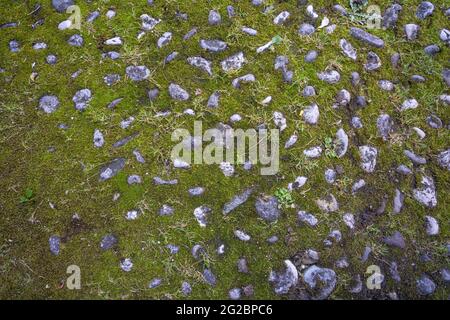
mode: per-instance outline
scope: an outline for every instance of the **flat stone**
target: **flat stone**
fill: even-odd
[[[354,38],[364,43],[368,44],[377,48],[383,48],[384,46],[384,41],[381,39],[361,29],[355,27],[351,27],[350,30],[350,35]]]
[[[277,220],[280,216],[280,211],[278,207],[279,203],[277,198],[273,196],[263,196],[258,198],[255,202],[255,206],[258,216],[268,222],[273,222]]]
[[[113,177],[123,169],[125,165],[126,161],[124,158],[116,158],[104,166],[100,169],[100,181],[104,181],[109,179]]]
[[[53,95],[44,95],[46,96],[42,96],[39,100],[39,108],[46,113],[50,114],[51,113],[55,112],[58,108],[60,104],[58,97]]]

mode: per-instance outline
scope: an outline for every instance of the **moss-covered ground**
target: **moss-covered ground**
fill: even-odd
[[[386,293],[394,291],[402,298],[418,298],[415,281],[423,272],[431,274],[439,286],[431,299],[447,299],[449,291],[437,272],[449,263],[446,246],[449,239],[450,174],[434,161],[435,155],[449,146],[448,130],[428,128],[425,118],[434,113],[447,125],[450,120],[448,109],[437,98],[448,90],[441,78],[442,69],[449,66],[449,48],[441,45],[442,52],[432,59],[423,53],[423,46],[440,42],[438,31],[449,24],[439,7],[431,18],[421,23],[422,31],[418,41],[408,42],[404,39],[402,25],[417,21],[415,10],[420,1],[405,0],[397,29],[372,31],[386,41],[386,49],[376,51],[384,63],[379,71],[369,74],[363,69],[363,60],[369,50],[350,38],[348,31],[355,23],[330,9],[335,2],[348,7],[347,1],[311,1],[320,15],[329,17],[338,27],[330,36],[322,30],[309,37],[297,36],[298,25],[305,20],[305,6],[297,6],[297,1],[265,1],[276,9],[265,14],[248,1],[156,1],[152,8],[144,1],[77,1],[83,15],[81,34],[86,42],[82,48],[68,46],[67,40],[74,30],[59,31],[56,26],[67,16],[55,12],[48,1],[42,1],[43,6],[37,17],[30,13],[38,1],[3,1],[0,7],[0,22],[19,21],[19,27],[0,29],[0,78],[0,297],[4,299],[142,299],[183,298],[180,289],[182,281],[189,281],[193,286],[192,299],[224,299],[231,288],[252,284],[255,290],[254,298],[278,299],[267,280],[270,270],[282,267],[284,260],[305,249],[314,248],[321,252],[320,265],[333,268],[337,258],[348,256],[350,268],[337,269],[338,285],[330,298],[384,298]],[[283,142],[293,133],[298,133],[299,140],[293,149],[281,150],[280,172],[273,176],[260,176],[255,168],[250,173],[238,167],[236,177],[226,179],[217,165],[199,165],[183,172],[166,165],[172,145],[170,134],[176,128],[192,128],[194,119],[201,119],[205,127],[227,122],[232,114],[239,113],[243,118],[238,127],[253,128],[263,122],[273,126],[272,111],[282,111],[288,119],[288,127],[281,135]],[[284,209],[281,219],[271,224],[257,218],[253,197],[225,218],[222,213],[222,205],[251,184],[259,192],[272,195],[300,175],[308,176],[307,186],[292,193],[297,209]],[[435,178],[439,204],[433,209],[425,208],[411,197],[415,176],[401,177],[394,172],[399,163],[412,164],[402,153],[407,148],[430,159],[425,168]],[[387,276],[382,290],[350,295],[347,287],[354,274],[363,276],[369,264],[378,264],[387,271],[387,263],[394,260],[398,262],[403,282],[396,284]],[[324,156],[316,160],[306,160],[302,151],[334,136],[340,126],[349,134],[351,146],[347,155],[341,159]],[[332,109],[335,93],[344,88],[370,98],[368,106],[352,113],[361,117],[364,127],[357,131],[350,126],[351,112]],[[385,213],[377,217],[367,226],[351,232],[343,223],[342,215],[347,212],[357,214],[379,206],[384,196],[389,196]],[[368,176],[359,167],[358,145],[375,145],[379,151],[377,170]],[[213,288],[202,280],[203,265],[192,257],[190,250],[198,242],[210,252],[207,264],[219,279]],[[224,75],[218,62],[236,51],[244,51],[248,61],[238,74]],[[124,170],[107,182],[98,182],[99,167],[118,156],[128,158]],[[281,54],[288,56],[295,75],[293,84],[286,84],[273,69],[274,58]],[[397,123],[393,136],[387,143],[377,136],[376,119],[384,111]],[[117,35],[122,37],[121,58],[115,61],[101,59],[105,40]],[[148,80],[136,84],[125,77],[125,67],[132,64],[147,65],[153,72]],[[201,55],[215,61],[213,78],[186,64],[186,56]],[[202,38],[221,38],[229,44],[229,49],[219,54],[204,53],[197,43]],[[73,263],[81,267],[82,290],[70,290],[61,285],[67,277],[66,268]],[[179,83],[191,93],[202,90],[188,102],[175,102],[168,96],[167,87],[170,82]],[[333,192],[340,204],[340,212],[328,214],[318,211],[315,199]],[[62,103],[56,113],[46,114],[36,107],[42,94],[56,94]],[[144,13],[163,19],[154,31],[137,40],[140,24],[139,16]],[[76,90],[90,88],[94,96],[85,112],[74,110],[72,98]],[[339,69],[343,77],[339,85],[328,85],[318,80],[316,73],[330,66]],[[309,126],[302,121],[301,112],[313,101],[321,107],[319,126]],[[385,246],[380,239],[396,230],[401,231],[408,244],[404,250]],[[341,38],[350,39],[358,49],[359,61],[353,62],[340,53],[338,45]],[[200,228],[193,215],[193,210],[204,203],[213,209],[207,228]],[[321,222],[314,228],[297,225],[298,209],[313,212]],[[440,235],[433,237],[426,236],[424,226],[424,215],[433,215],[440,223]],[[231,88],[231,79],[252,72],[258,80],[239,91]],[[100,251],[99,242],[106,233],[115,233],[119,239],[118,250]],[[345,169],[335,185],[326,184],[323,174],[325,169],[339,164]],[[392,215],[392,198],[396,187],[405,192],[405,205],[401,214]],[[343,231],[343,241],[329,249],[323,247],[323,241],[332,229]],[[398,108],[407,96],[416,98],[421,106],[411,112],[398,113]],[[60,254],[54,257],[49,250],[48,239],[52,234],[63,237]],[[271,50],[257,56],[255,49],[279,34],[283,40]],[[223,19],[221,27],[207,26],[209,9],[219,9]],[[222,92],[220,108],[206,109],[207,98],[215,89]],[[351,184],[363,176],[369,188],[361,194],[351,196]],[[272,23],[273,17],[284,9],[292,13],[287,25],[277,26]],[[381,79],[388,79],[398,84],[393,94],[381,91],[376,82]],[[97,127],[105,134],[106,143],[103,148],[93,148],[92,137]],[[156,47],[157,38],[170,29],[175,38],[161,50]],[[103,76],[110,73],[121,73],[122,79],[110,89],[103,83]],[[153,176],[180,180],[176,186],[157,186],[152,183]],[[112,148],[114,142],[133,132],[140,135],[122,148]],[[172,217],[160,217],[156,211],[166,202],[176,209]],[[239,257],[247,257],[250,274],[237,273],[236,263]],[[350,83],[351,71],[359,71],[365,83],[356,90]],[[249,243],[238,241],[232,232],[240,227],[253,237]],[[302,57],[312,48],[321,52],[316,62],[308,65]],[[119,260],[130,256],[135,265],[128,274],[120,269]],[[131,208],[141,208],[144,214],[133,222],[123,218]],[[207,190],[202,197],[189,197],[187,189],[201,185]],[[306,84],[314,85],[318,96],[306,98],[300,94]],[[140,174],[144,179],[142,184],[129,186],[126,179],[129,174]],[[427,138],[421,141],[410,132],[413,125],[426,130]],[[401,68],[394,69],[389,62],[394,51],[401,53]],[[23,44],[20,53],[11,53],[7,45],[14,38]],[[147,99],[147,90],[154,87],[162,89],[154,104]],[[373,247],[373,254],[367,263],[361,263],[360,258],[365,246]],[[120,121],[132,115],[137,119],[130,129],[120,129]],[[148,289],[148,282],[155,277],[163,277],[164,283],[156,289]],[[88,13],[98,9],[102,15],[92,23],[83,22]],[[258,36],[251,37],[239,31],[243,25],[258,29]],[[409,76],[419,73],[427,78],[426,83],[410,83]],[[172,50],[181,53],[177,59],[165,66],[164,59]],[[145,165],[135,161],[132,152],[137,147],[146,159]],[[215,252],[218,242],[226,243],[227,253],[220,258]],[[232,3],[237,15],[232,21],[226,17],[226,6]],[[105,107],[118,96],[125,98],[113,111]],[[48,65],[44,59],[51,52],[59,57],[56,65]],[[32,43],[45,41],[49,48],[40,51],[32,50]],[[199,32],[187,42],[181,39],[195,25]],[[172,256],[164,246],[171,242],[182,249]],[[154,113],[169,109],[173,113],[169,118],[155,118]],[[196,117],[178,116],[188,107],[196,110]],[[104,15],[109,8],[115,8],[117,16],[109,21]],[[265,240],[276,233],[281,240],[271,246]],[[274,102],[265,107],[258,103],[269,94]],[[176,11],[189,13],[188,21],[176,19]],[[39,18],[45,18],[44,24],[33,30],[30,26]],[[370,1],[384,10],[391,1]],[[71,222],[75,212],[82,218],[81,226]],[[421,262],[420,255],[429,252],[433,261]],[[31,189],[30,201],[19,201]],[[122,194],[118,202],[111,201],[115,192]],[[69,76],[77,70],[83,70],[75,80]],[[61,122],[69,125],[67,131],[57,127]],[[29,77],[34,70],[39,74],[36,78]]]

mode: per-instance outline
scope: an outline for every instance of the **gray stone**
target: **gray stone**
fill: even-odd
[[[407,24],[404,26],[404,30],[406,37],[407,40],[410,41],[416,40],[418,36],[420,28],[418,25],[414,24]]]
[[[331,212],[335,212],[339,210],[339,204],[333,194],[328,194],[328,195],[322,198],[316,200],[316,203],[320,210],[327,213]]]
[[[120,171],[124,168],[126,161],[124,158],[116,158],[101,168],[99,173],[100,177],[100,181],[104,181],[109,179],[115,176]]]
[[[382,137],[385,141],[388,139],[392,129],[393,122],[391,118],[388,114],[382,114],[377,118],[377,123],[378,135]]]
[[[398,266],[396,262],[394,261],[392,261],[389,266],[389,270],[391,277],[394,281],[399,282],[401,281],[401,279],[400,275],[398,271]]]
[[[400,165],[396,168],[396,172],[401,173],[399,174],[407,175],[412,174],[412,171],[406,166],[402,164]]]
[[[207,223],[207,219],[212,210],[209,207],[205,206],[199,206],[201,207],[197,207],[194,211],[194,216],[201,227],[206,227]]]
[[[142,81],[146,79],[150,76],[150,70],[145,66],[128,66],[126,69],[126,74],[131,80],[136,81]]]
[[[189,93],[187,91],[177,84],[173,83],[172,82],[169,86],[169,95],[170,95],[172,99],[180,101],[185,101],[189,99],[190,97]]]
[[[117,245],[118,241],[118,239],[112,234],[106,234],[102,239],[100,243],[100,248],[103,250],[107,250],[112,248]]]
[[[381,60],[377,54],[371,51],[370,51],[367,56],[367,60],[365,64],[364,65],[365,70],[370,71],[374,71],[380,68],[381,66]]]
[[[46,62],[50,65],[54,65],[56,64],[58,59],[56,58],[58,57],[52,54],[48,55],[46,58]]]
[[[318,223],[318,219],[312,214],[305,211],[300,211],[297,213],[298,219],[299,221],[303,223],[307,224],[312,227],[316,226]]]
[[[176,58],[179,54],[180,53],[175,51],[171,53],[165,58],[164,63],[167,64],[171,62],[176,59]]]
[[[317,74],[319,79],[326,82],[330,84],[334,84],[340,81],[341,76],[340,76],[339,72],[338,72],[334,70],[326,70],[328,71],[321,72]]]
[[[192,292],[192,288],[190,284],[188,282],[184,281],[182,284],[181,289],[182,294],[185,296],[189,296]]]
[[[227,45],[224,41],[218,40],[206,40],[202,39],[201,41],[200,39],[200,46],[205,50],[210,51],[215,53],[223,51],[227,49]]]
[[[361,29],[355,27],[351,27],[350,30],[350,35],[356,39],[372,46],[379,48],[383,48],[384,46],[384,41],[381,39]]]
[[[334,148],[336,155],[338,158],[342,158],[347,153],[349,142],[348,136],[342,128],[336,132],[336,136],[334,142]]]
[[[409,150],[404,150],[404,155],[410,159],[415,165],[423,165],[427,163],[427,160],[423,157],[417,155],[411,151]]]
[[[400,232],[396,231],[392,236],[388,236],[384,238],[383,237],[383,242],[388,245],[399,248],[404,249],[406,246],[405,240]]]
[[[96,10],[96,11],[91,12],[86,19],[86,22],[90,23],[91,22],[92,22],[97,19],[100,15],[100,12]]]
[[[117,83],[120,79],[121,78],[119,74],[109,74],[104,77],[104,81],[107,86],[111,86]]]
[[[236,230],[235,229],[234,234],[239,240],[246,242],[250,241],[251,239],[250,235],[249,235],[243,231],[241,230]]]
[[[215,10],[210,10],[209,12],[208,21],[209,25],[217,25],[221,23],[221,16],[219,12]]]
[[[273,23],[277,25],[279,25],[284,24],[287,20],[289,18],[290,14],[288,11],[283,11],[280,13],[274,18]]]
[[[422,20],[423,20],[432,14],[434,10],[434,6],[431,2],[427,1],[423,1],[418,7],[416,13],[416,17]]]
[[[237,89],[238,89],[241,87],[241,83],[244,83],[255,82],[256,80],[255,76],[252,74],[246,74],[246,75],[236,78],[232,81],[232,86]]]
[[[132,270],[133,264],[130,258],[126,258],[121,260],[120,265],[121,269],[126,272],[130,272]]]
[[[54,235],[49,238],[49,246],[50,252],[54,255],[58,255],[60,251],[60,237]]]
[[[147,14],[142,14],[140,17],[142,23],[141,24],[143,30],[148,31],[153,30],[156,26],[158,24],[162,21],[160,20],[152,17]]]
[[[58,108],[60,103],[58,97],[53,95],[44,95],[46,96],[42,96],[39,101],[39,108],[46,113],[51,113],[55,112]]]
[[[47,48],[47,44],[44,42],[38,42],[33,44],[33,49],[36,50],[43,50]]]
[[[52,5],[55,10],[61,13],[65,12],[68,7],[75,4],[73,0],[52,0]]]
[[[391,81],[387,80],[379,80],[378,83],[379,87],[383,90],[388,91],[393,91],[394,89],[394,85]]]
[[[370,247],[366,246],[363,253],[361,257],[361,260],[364,264],[369,258],[370,254],[372,251],[372,249]]]
[[[359,146],[359,151],[361,159],[361,167],[364,171],[368,173],[372,173],[375,169],[376,164],[377,160],[378,151],[375,147],[369,146]]]
[[[244,258],[240,258],[237,263],[237,266],[238,272],[243,273],[249,273],[247,262],[248,261]]]
[[[192,196],[199,196],[203,194],[205,190],[203,189],[205,188],[199,187],[193,187],[195,188],[190,188],[188,191],[189,195]]]
[[[186,41],[194,36],[198,31],[198,29],[194,27],[183,36],[183,40]]]
[[[439,225],[437,220],[433,217],[429,216],[425,216],[425,223],[426,231],[427,235],[432,236],[438,235],[439,233]]]
[[[340,46],[342,51],[345,55],[353,60],[356,60],[357,58],[357,54],[356,49],[352,46],[350,42],[349,42],[345,39],[341,39],[340,42]]]
[[[336,180],[337,173],[336,172],[334,169],[326,169],[324,174],[326,182],[330,184],[334,183]]]
[[[439,129],[443,127],[443,124],[441,119],[435,115],[431,115],[426,118],[427,125],[434,129]]]
[[[207,107],[211,108],[215,108],[219,107],[220,93],[221,92],[216,91],[212,93],[208,99],[207,106]]]
[[[149,283],[148,288],[151,289],[158,287],[162,284],[162,279],[158,278],[156,278],[152,279]]]
[[[68,40],[68,44],[72,46],[79,47],[80,47],[84,44],[84,40],[82,36],[78,34],[74,34],[76,35],[72,35]]]
[[[321,155],[323,150],[322,147],[318,146],[315,146],[304,150],[303,153],[307,158],[319,158]]]
[[[72,99],[74,103],[76,111],[77,110],[82,111],[86,109],[92,97],[92,93],[89,89],[85,88],[78,91],[77,91]]]
[[[315,96],[316,94],[315,88],[312,86],[306,86],[303,90],[302,94],[303,94],[304,97],[308,97]],[[305,108],[305,110],[304,113],[306,110]],[[318,109],[317,110],[318,112]]]
[[[352,117],[351,122],[352,127],[356,129],[359,129],[363,127],[363,126],[362,122],[360,118],[355,116],[356,117]]]
[[[447,86],[450,87],[450,69],[443,69],[442,73],[442,77]]]
[[[16,40],[11,40],[9,43],[9,47],[10,51],[15,53],[20,51],[20,43]]]
[[[424,51],[427,55],[432,56],[433,56],[439,53],[441,50],[439,46],[435,44],[433,44],[426,46],[424,49]]]
[[[273,196],[263,196],[256,199],[255,204],[256,211],[259,217],[260,217],[266,221],[271,222],[273,222],[277,220],[280,216],[280,211],[278,207],[279,203],[277,198]]]
[[[211,76],[212,74],[212,62],[202,57],[198,56],[193,56],[195,57],[189,57],[187,58],[187,62],[191,65],[198,68],[203,71],[207,73]]]
[[[127,183],[130,185],[137,184],[141,184],[142,182],[142,178],[138,175],[129,175],[127,179]]]
[[[301,24],[298,31],[299,35],[304,36],[308,36],[314,33],[315,31],[315,27],[310,24],[306,23],[302,23],[304,24]]]
[[[216,286],[217,282],[216,276],[213,273],[210,269],[205,268],[203,272],[203,277],[206,283],[213,287]]]
[[[416,281],[417,290],[420,295],[430,295],[434,293],[436,289],[436,285],[430,277],[424,274],[422,274],[420,278]]]
[[[99,148],[103,146],[105,141],[104,142],[104,137],[100,130],[96,129],[95,129],[93,138],[94,146],[97,148]]]
[[[393,203],[393,213],[396,214],[400,213],[403,207],[404,199],[404,194],[398,189],[396,189],[395,192]]]
[[[383,16],[383,20],[382,25],[386,29],[395,27],[397,23],[399,16],[399,14],[402,10],[402,6],[396,3],[391,5],[391,6],[387,8]]]
[[[334,290],[337,282],[337,276],[333,269],[323,268],[313,265],[306,270],[303,275],[303,280],[308,286],[311,291],[311,300],[322,300],[327,299]]]
[[[431,208],[436,207],[437,203],[436,189],[433,178],[429,176],[423,175],[420,184],[420,188],[417,188],[413,189],[413,196],[418,202],[422,204],[426,207]]]
[[[241,193],[233,197],[231,201],[226,203],[223,208],[223,214],[227,215],[228,214],[239,206],[245,203],[253,192],[253,188],[250,188],[246,189]]]
[[[360,179],[358,180],[353,184],[352,189],[352,194],[356,193],[357,192],[364,187],[365,187],[366,183],[364,179]]]
[[[172,33],[170,32],[165,32],[157,41],[157,46],[158,48],[162,48],[162,47],[167,45],[172,39]]]
[[[441,152],[437,155],[437,161],[438,163],[441,167],[450,171],[450,148]]]
[[[298,273],[297,269],[293,263],[289,259],[284,261],[285,266],[285,270],[283,272],[279,272],[271,271],[269,278],[269,282],[273,283],[274,290],[277,295],[287,294],[291,288],[296,286],[298,282]]]
[[[238,288],[234,288],[228,291],[230,292],[228,294],[230,299],[233,300],[238,300],[242,297],[241,296],[242,289]]]
[[[304,62],[310,63],[314,62],[317,58],[318,56],[318,52],[315,50],[310,50],[305,56],[304,60],[306,61]]]
[[[227,58],[221,62],[222,70],[226,72],[235,71],[241,69],[242,67],[245,62],[245,58],[243,52],[239,52]]]

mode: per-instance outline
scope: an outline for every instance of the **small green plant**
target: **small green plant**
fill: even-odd
[[[294,200],[293,200],[291,192],[288,189],[284,188],[280,188],[275,191],[275,196],[278,200],[280,209],[281,208],[293,208],[294,206]]]
[[[272,38],[272,43],[274,44],[278,44],[282,42],[282,40],[281,36],[277,35]]]
[[[332,138],[330,137],[326,137],[324,140],[325,151],[325,155],[330,158],[337,158],[337,155],[335,151],[335,146]]]
[[[25,191],[25,192],[20,198],[20,203],[24,204],[29,202],[33,199],[34,195],[33,190],[29,188],[28,187]]]
[[[366,13],[365,13],[364,9],[368,4],[368,0],[350,0],[350,2],[351,12],[347,13],[351,21],[359,23],[364,24],[373,16]]]

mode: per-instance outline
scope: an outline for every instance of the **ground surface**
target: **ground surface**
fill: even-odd
[[[153,7],[145,1],[75,1],[82,11],[82,30],[58,30],[58,24],[69,16],[55,11],[49,1],[3,1],[0,10],[0,23],[19,22],[17,27],[0,28],[0,177],[0,298],[79,298],[112,299],[183,298],[182,281],[193,287],[188,299],[227,299],[230,289],[253,285],[253,299],[305,298],[315,294],[303,281],[300,254],[311,248],[321,254],[317,266],[335,270],[337,282],[329,298],[357,299],[397,297],[411,299],[446,299],[450,293],[441,270],[448,267],[450,175],[446,166],[438,163],[438,155],[449,148],[448,126],[450,114],[440,96],[449,92],[442,73],[449,65],[449,48],[439,37],[440,30],[450,25],[443,1],[434,1],[434,13],[422,21],[415,16],[420,1],[400,1],[403,7],[396,28],[370,31],[385,41],[384,49],[374,48],[351,37],[349,28],[365,26],[331,9],[338,2],[351,12],[348,1],[310,1],[319,15],[315,22],[306,12],[306,5],[291,1],[267,1],[259,7],[248,1],[156,1]],[[170,161],[171,133],[176,128],[192,128],[194,119],[202,119],[204,127],[214,127],[221,122],[237,128],[254,128],[263,123],[274,129],[273,112],[280,111],[287,120],[287,127],[281,134],[280,173],[261,177],[257,166],[248,171],[238,164],[234,176],[225,177],[218,165],[195,165],[189,170],[174,169]],[[284,295],[277,295],[268,279],[271,270],[283,271],[286,258],[294,262],[301,277]],[[267,222],[256,215],[255,200],[262,195],[278,195],[282,213],[276,222]],[[438,204],[428,208],[413,197],[413,190],[421,187],[422,176],[433,177]],[[369,145],[379,150],[374,173],[363,171],[358,146]],[[99,182],[99,170],[113,158],[126,158],[125,168],[112,178]],[[240,70],[225,73],[218,62],[241,50],[247,60]],[[385,276],[380,290],[366,289],[366,268],[377,264]],[[223,205],[250,186],[255,186],[249,200],[224,217]],[[346,155],[338,159],[332,148],[337,129],[343,128],[350,139]],[[67,266],[78,265],[81,271],[81,290],[67,290],[65,283]],[[129,65],[146,65],[152,73],[145,81],[133,82],[124,72]],[[189,56],[201,56],[214,62],[212,77],[185,62]],[[72,98],[79,89],[90,88],[93,97],[84,111],[75,110]],[[199,45],[199,39],[222,39],[229,47],[220,53],[205,52]],[[288,69],[294,72],[291,83],[283,81],[282,72],[274,70],[274,60],[280,54],[289,58]],[[54,113],[45,113],[39,107],[39,98],[46,95],[56,95],[61,103]],[[146,13],[163,21],[137,40],[141,25],[140,16]],[[340,207],[334,212],[323,212],[315,201],[330,194],[335,195]],[[174,101],[166,89],[174,81],[191,94],[188,101]],[[321,111],[317,125],[306,124],[301,112],[315,102]],[[383,140],[376,125],[380,114],[388,114],[394,123]],[[430,295],[421,295],[416,281],[424,274],[437,285]],[[316,73],[333,69],[341,73],[341,80],[335,85],[319,80]],[[211,208],[206,228],[201,227],[192,213],[202,204]],[[378,70],[367,72],[364,67],[368,51],[374,51],[383,63]],[[338,40],[346,38],[359,53],[355,62],[341,52]],[[422,26],[417,40],[406,41],[403,26],[409,22]],[[252,73],[257,79],[237,90],[231,86],[232,78]],[[298,221],[298,210],[310,211],[319,221],[314,228]],[[334,109],[337,93],[344,88],[352,94],[352,103]],[[405,240],[404,248],[388,245],[383,240],[398,230]],[[393,199],[397,188],[405,196],[401,213],[393,214]],[[427,235],[425,216],[434,217],[439,225],[438,235]],[[107,251],[100,248],[100,241],[109,233],[118,239],[117,245]],[[222,93],[218,109],[206,108],[209,95],[217,89]],[[300,36],[297,31],[302,22],[314,23],[316,30],[311,36]],[[285,188],[300,175],[309,178],[304,186],[289,193]],[[303,150],[320,145],[324,151],[318,159],[307,159]],[[403,153],[406,149],[426,158],[426,164],[413,164]],[[256,49],[278,35],[282,38],[273,48],[257,55]],[[219,10],[223,21],[215,27],[208,24],[209,10]],[[340,230],[343,239],[328,246],[323,243],[332,230]],[[292,14],[284,25],[275,25],[272,20],[284,9]],[[400,112],[401,103],[413,97],[418,101],[418,108]],[[67,41],[72,34],[81,34],[85,43],[80,47],[70,46]],[[157,39],[169,30],[174,36],[166,46],[157,48]],[[333,33],[317,28],[325,15],[336,28]],[[101,130],[106,143],[97,149],[93,144],[94,130]],[[424,47],[436,43],[442,50],[432,58],[424,53]],[[106,74],[120,74],[120,80],[109,88],[103,81]],[[396,85],[392,92],[381,90],[377,81],[387,79]],[[207,284],[202,275],[206,267],[216,276],[216,285]],[[115,48],[104,44],[105,40],[120,35],[124,44]],[[115,142],[136,132],[140,134],[122,147],[112,147]],[[177,185],[155,185],[152,178],[178,179]],[[202,196],[190,197],[187,189],[200,185],[206,190]],[[303,56],[312,49],[320,52],[315,62],[306,63]],[[431,128],[426,119],[433,114],[443,122],[440,128]],[[159,216],[158,211],[166,203],[175,209],[172,216]],[[342,220],[345,213],[353,214],[356,226],[351,230]],[[335,181],[329,184],[324,177],[326,168],[338,171]],[[239,229],[252,236],[248,243],[237,239],[233,231]],[[49,251],[49,237],[61,242],[57,255]],[[389,270],[393,261],[397,263],[401,280],[397,283]],[[196,260],[190,250],[199,243],[206,253]],[[316,96],[306,97],[301,93],[307,84],[316,87]],[[119,267],[124,258],[130,258],[134,267],[127,273]],[[142,177],[142,184],[129,185],[126,178],[134,173]],[[283,147],[288,138],[295,133],[299,139],[290,150]],[[102,58],[102,53],[114,50],[122,55],[116,60]],[[363,284],[358,293],[349,292],[358,274]],[[367,107],[357,107],[353,101],[359,95],[367,97]],[[350,81],[351,72],[358,71],[362,80],[356,87]],[[135,208],[141,213],[136,220],[126,220],[126,213]],[[238,272],[237,261],[246,258],[248,273]],[[366,186],[353,195],[352,185],[363,178]],[[151,103],[146,92],[159,87],[159,96]],[[133,115],[135,122],[123,130],[119,122]],[[401,163],[413,170],[405,176],[395,171]],[[352,117],[359,116],[364,127],[358,129],[350,124]],[[92,22],[86,22],[87,15],[97,9],[101,15]],[[9,41],[18,40],[20,52],[10,52]],[[56,54],[58,61],[53,66],[45,62],[48,54]],[[182,37],[195,26],[198,33],[185,42]],[[175,60],[164,64],[164,60],[173,50],[179,53]],[[373,249],[366,262],[360,260],[366,246]],[[392,1],[369,1],[385,10]],[[241,31],[243,25],[259,32],[255,37]],[[340,269],[335,262],[345,256],[349,266]],[[113,110],[106,106],[118,97],[124,98]],[[422,140],[411,128],[420,127],[427,135]],[[163,280],[160,286],[149,289],[149,283],[156,278]],[[392,66],[391,55],[400,53],[400,64]],[[409,79],[414,75],[422,75],[426,82],[416,83]],[[132,150],[139,150],[146,162],[139,163]],[[46,42],[47,49],[33,50],[36,42]],[[233,4],[236,16],[229,18],[226,7]],[[229,117],[238,113],[243,120],[231,124]],[[110,20],[104,14],[111,8],[118,14]],[[179,253],[169,253],[168,243],[179,247]],[[196,116],[182,115],[186,108],[194,109]],[[280,239],[272,245],[266,240],[275,234]],[[171,110],[167,117],[155,117],[157,112]],[[260,102],[270,94],[272,102],[265,106]],[[219,244],[225,244],[225,254],[217,254]],[[30,27],[42,18],[43,25]],[[37,3],[43,4],[39,11],[34,10]],[[82,70],[76,78],[70,76],[78,70]]]

